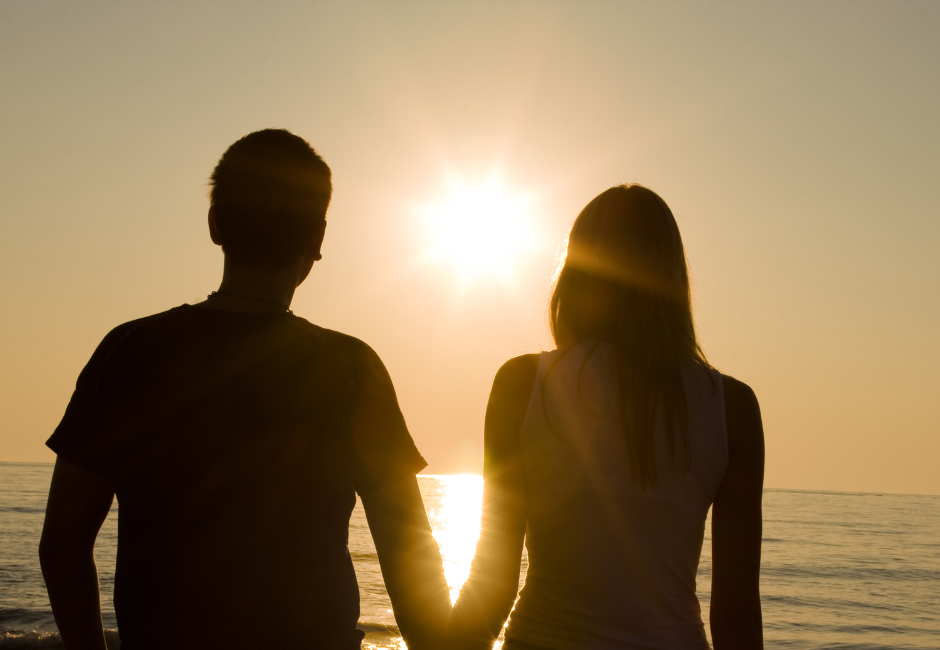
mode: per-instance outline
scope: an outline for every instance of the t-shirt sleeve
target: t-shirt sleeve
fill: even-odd
[[[417,449],[405,423],[390,376],[377,354],[365,344],[361,344],[354,365],[356,380],[356,396],[351,429],[352,465],[353,484],[358,494],[364,494],[407,476],[416,474],[428,465]]]
[[[118,346],[130,329],[126,326],[120,326],[108,334],[101,342],[80,374],[63,418],[45,444],[61,458],[88,471],[106,475],[110,467],[105,431],[105,421],[108,411],[108,401],[104,374]]]

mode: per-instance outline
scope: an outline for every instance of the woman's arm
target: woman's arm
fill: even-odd
[[[41,568],[54,616],[65,646],[69,650],[106,650],[101,616],[99,582],[93,551],[97,534],[110,509],[114,494],[111,484],[104,478],[80,468],[59,458],[56,463],[51,484],[39,550]]]
[[[484,498],[481,534],[469,579],[462,589],[452,615],[450,630],[450,648],[469,649],[491,649],[512,607],[518,591],[520,565],[526,526],[526,489],[519,444],[519,435],[534,383],[538,364],[538,355],[526,355],[509,360],[495,376],[487,409],[484,433]]]
[[[713,506],[712,519],[712,537],[713,557],[710,625],[714,650],[763,649],[762,623],[759,584],[760,558],[762,528],[761,511],[764,463],[764,440],[759,406],[756,397],[750,387],[730,377],[723,376],[729,452],[729,465]]]

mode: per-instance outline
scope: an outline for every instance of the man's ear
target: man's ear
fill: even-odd
[[[218,223],[217,215],[214,206],[210,206],[208,213],[208,222],[210,237],[213,243],[220,246],[222,245],[221,235]]]
[[[312,256],[313,260],[318,261],[322,259],[321,249],[325,234],[327,223],[326,219],[323,219],[317,226],[314,232],[312,242],[311,240]]]

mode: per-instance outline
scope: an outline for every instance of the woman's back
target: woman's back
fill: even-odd
[[[510,620],[507,638],[564,650],[579,648],[708,648],[694,587],[707,513],[729,464],[721,374],[690,363],[682,370],[688,417],[688,465],[683,442],[676,431],[674,462],[664,424],[657,419],[655,438],[656,484],[643,490],[633,481],[620,411],[620,398],[611,345],[586,341],[542,355],[519,439],[527,492],[527,543],[529,567],[524,588]]]

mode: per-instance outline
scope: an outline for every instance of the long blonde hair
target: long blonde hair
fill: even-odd
[[[634,482],[643,487],[657,483],[654,437],[657,412],[661,413],[667,428],[672,459],[676,461],[676,440],[682,444],[686,468],[690,462],[686,401],[681,372],[683,364],[690,362],[709,368],[695,334],[687,261],[679,230],[671,210],[659,195],[638,184],[625,184],[609,188],[590,202],[578,215],[569,234],[566,255],[553,283],[549,317],[552,335],[559,348],[585,340],[611,343],[614,349],[621,400],[621,412],[627,449]]]

